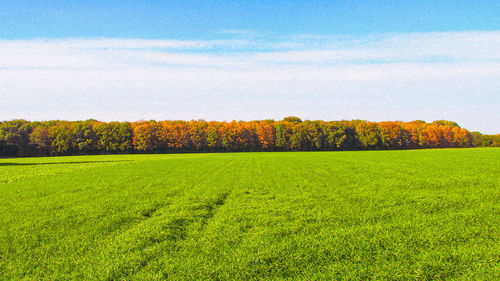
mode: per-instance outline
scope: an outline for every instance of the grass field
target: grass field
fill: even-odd
[[[44,158],[0,159],[0,280],[145,280],[250,279],[263,280],[286,279],[320,280],[417,279],[498,280],[500,276],[500,148],[397,151],[261,153],[83,156]]]

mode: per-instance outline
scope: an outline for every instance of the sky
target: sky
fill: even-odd
[[[74,120],[96,119],[105,121],[168,120],[242,120],[281,119],[287,116],[298,116],[303,119],[322,120],[362,119],[372,121],[453,120],[469,130],[492,134],[500,133],[500,1],[181,1],[67,1],[0,1],[0,120],[22,119],[33,120],[65,119]]]

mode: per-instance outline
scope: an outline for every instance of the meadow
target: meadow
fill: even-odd
[[[500,148],[470,148],[390,151],[168,154],[81,156],[0,159],[0,280],[285,280],[499,280],[500,274]]]

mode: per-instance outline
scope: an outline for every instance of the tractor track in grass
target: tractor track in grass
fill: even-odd
[[[228,192],[223,192],[216,197],[215,200],[209,200],[191,208],[191,216],[175,218],[164,223],[158,222],[154,220],[155,216],[154,214],[160,212],[162,209],[153,210],[149,217],[137,226],[139,228],[145,224],[157,224],[156,232],[142,233],[142,241],[137,243],[141,245],[134,252],[142,252],[146,253],[140,259],[135,261],[136,265],[133,265],[133,270],[124,271],[119,269],[114,271],[108,276],[107,280],[116,280],[128,276],[132,276],[143,270],[163,256],[169,254],[169,249],[175,251],[180,245],[178,244],[188,239],[191,231],[196,231],[196,235],[200,235],[215,215],[218,209],[224,205],[230,193]],[[126,268],[131,264],[124,264],[119,268]],[[145,241],[148,243],[140,243]]]
[[[181,195],[187,191],[181,190],[168,204],[158,205],[158,207],[144,210],[144,219],[131,226],[123,235],[128,236],[133,236],[128,238],[121,235],[114,239],[118,241],[125,240],[131,240],[135,242],[129,245],[132,249],[125,247],[118,248],[125,251],[119,251],[116,254],[131,252],[140,253],[140,257],[133,260],[133,264],[119,264],[114,270],[109,272],[107,280],[116,280],[128,276],[133,276],[142,271],[161,257],[170,253],[178,248],[182,242],[189,238],[192,232],[197,235],[200,235],[216,214],[218,209],[222,207],[231,193],[230,191],[225,191],[219,192],[215,197],[210,195],[208,200],[204,198],[194,198],[188,201]],[[225,173],[231,162],[225,162],[210,172],[199,176],[198,184],[192,187],[196,190],[201,189],[205,186],[210,186],[211,183],[217,181],[217,176]],[[180,214],[180,216],[169,217],[170,214]]]
[[[206,214],[201,216],[202,220],[201,221],[201,228],[204,229],[209,222],[209,220],[213,218],[220,207],[225,204],[227,198],[230,194],[230,192],[226,192],[222,193],[214,200],[207,202],[207,204],[200,206],[202,208],[206,210]]]

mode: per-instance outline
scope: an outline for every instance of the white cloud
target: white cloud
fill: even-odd
[[[360,37],[327,37],[303,36],[263,40],[222,40],[200,41],[121,39],[0,40],[0,47],[0,120],[22,118],[39,120],[52,119],[80,119],[95,118],[105,120],[170,119],[195,119],[199,118],[220,120],[278,118],[292,114],[314,119],[347,119],[358,118],[378,121],[382,120],[449,119],[457,121],[466,128],[491,133],[500,132],[500,122],[496,112],[500,104],[500,32],[456,32],[452,33],[421,33],[376,35]]]
[[[244,29],[227,29],[219,32],[219,33],[227,35],[244,36],[258,35],[258,33],[252,30]]]

